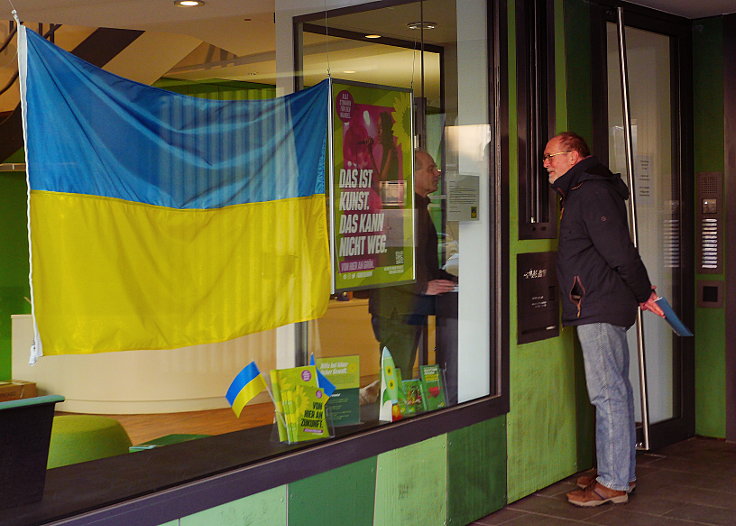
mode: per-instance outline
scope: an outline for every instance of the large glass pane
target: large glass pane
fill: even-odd
[[[306,24],[302,39],[303,85],[313,85],[328,76],[412,90],[415,137],[409,138],[409,156],[414,145],[421,145],[441,169],[436,190],[429,193],[428,213],[438,238],[433,249],[437,268],[458,276],[458,289],[437,297],[431,311],[421,320],[417,353],[410,376],[418,376],[418,365],[440,363],[445,370],[450,404],[499,393],[499,385],[491,385],[492,362],[498,356],[490,351],[490,233],[488,156],[490,140],[488,116],[487,5],[483,0],[427,0],[338,15],[320,15]],[[166,352],[148,350],[80,356],[49,356],[30,368],[26,355],[34,334],[30,316],[15,319],[13,368],[19,377],[37,382],[42,391],[64,394],[67,400],[57,408],[66,412],[115,414],[130,427],[134,444],[171,433],[218,434],[272,422],[274,413],[269,393],[262,391],[238,419],[234,416],[223,396],[231,380],[249,361],[256,361],[262,373],[302,364],[297,336],[306,333],[306,349],[321,358],[350,355],[360,356],[360,385],[365,388],[378,378],[380,354],[369,311],[370,291],[332,297],[327,314],[320,319],[247,335],[225,342],[193,346]],[[233,18],[200,20],[193,26],[172,23],[165,34],[144,26],[145,34],[106,65],[106,69],[128,79],[190,96],[221,100],[270,99],[291,90],[293,61],[280,62],[293,43],[274,32],[273,15],[269,13],[244,13]],[[449,211],[450,187],[459,180],[476,182],[477,207],[471,220],[456,220]],[[95,30],[65,25],[56,32],[57,44],[71,50]],[[171,420],[171,428],[149,424],[160,416]],[[310,8],[301,6],[287,17],[291,31],[292,15],[302,14]],[[145,413],[146,426],[135,425]],[[207,423],[191,417],[196,411]],[[364,37],[369,34],[380,34],[378,40]],[[268,254],[268,242],[259,247]]]
[[[637,210],[639,251],[658,294],[672,299],[680,262],[679,231],[679,213],[674,185],[672,137],[671,78],[670,36],[627,27],[626,32],[634,166],[634,188]],[[649,415],[651,424],[675,417],[674,390],[673,334],[668,325],[651,315],[645,313],[644,324]],[[609,161],[612,171],[626,174],[619,57],[616,25],[610,22],[607,26],[608,70]],[[632,330],[628,333],[632,364],[630,374],[635,393],[637,420],[641,418],[636,331]]]
[[[428,247],[424,239],[415,240],[416,250],[434,253],[435,278],[445,279],[447,271],[459,280],[458,290],[427,298],[422,278],[397,293],[394,287],[380,287],[335,295],[326,316],[310,324],[310,348],[318,357],[359,354],[362,392],[379,379],[380,357],[379,346],[395,338],[409,339],[408,347],[416,347],[417,356],[410,368],[402,367],[403,378],[418,377],[423,364],[441,364],[446,375],[448,400],[452,404],[491,394],[489,342],[489,211],[487,202],[489,125],[487,120],[486,7],[484,1],[454,2],[431,0],[313,19],[304,24],[302,61],[304,85],[313,85],[326,77],[328,71],[336,78],[412,90],[414,98],[414,145],[425,149],[441,170],[436,190],[429,193],[428,211],[437,234],[436,246]],[[479,203],[474,220],[460,221],[450,212],[450,189],[460,179],[477,182]],[[365,125],[371,146],[369,156],[381,159],[379,125],[366,113]],[[414,304],[422,303],[428,310],[398,313],[399,293],[414,293]],[[386,335],[388,323],[394,324],[391,335]],[[421,177],[415,165],[415,186]],[[418,218],[422,212],[418,207],[415,213]]]

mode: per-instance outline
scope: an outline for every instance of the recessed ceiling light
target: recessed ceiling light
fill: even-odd
[[[427,21],[422,22],[419,21],[415,22],[407,23],[407,27],[412,30],[416,30],[421,29],[428,30],[435,29],[439,25],[435,22]]]
[[[353,74],[356,73],[356,70],[344,70],[343,73],[349,74]]]
[[[174,0],[174,4],[177,6],[182,7],[193,7],[202,6],[206,3],[202,0]]]
[[[381,38],[381,35],[377,34],[368,34],[364,35],[364,38],[371,39],[376,39]]]

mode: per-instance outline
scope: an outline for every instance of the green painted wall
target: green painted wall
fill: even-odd
[[[181,518],[179,522],[180,526],[223,526],[227,525],[250,526],[287,526],[287,507],[286,502],[287,486],[281,486],[256,494]]]
[[[462,526],[501,508],[506,504],[506,417],[500,417],[458,430],[448,434],[448,504],[447,525]]]
[[[564,0],[564,7],[564,24],[562,42],[565,48],[565,59],[564,70],[565,83],[564,87],[558,85],[558,98],[562,88],[566,93],[566,129],[574,131],[586,139],[589,144],[593,144],[593,125],[592,54],[589,44],[591,40],[590,13],[590,3],[584,0]],[[560,126],[558,131],[564,131]],[[559,63],[557,70],[560,71]]]
[[[0,260],[0,381],[6,381],[12,378],[11,364],[12,360],[11,347],[11,314],[30,313],[30,304],[24,299],[30,296],[30,290],[28,282],[29,268],[28,242],[27,233],[26,185],[24,173],[0,173],[0,249],[2,253]]]
[[[218,526],[234,524],[251,526],[308,525],[333,526],[403,526],[464,525],[503,507],[505,503],[506,434],[505,417],[498,417],[414,444],[397,449],[320,474],[169,522],[162,526]]]
[[[374,506],[374,524],[384,526],[403,526],[409,524],[428,526],[444,524],[447,512],[447,435],[441,435],[434,438],[379,455],[377,464],[376,487]]]
[[[723,43],[723,18],[716,17],[696,21],[693,25],[693,52],[694,148],[695,172],[723,172],[725,159],[724,140],[724,106]],[[696,434],[725,439],[726,428],[725,369],[725,309],[696,308],[695,323],[695,395]],[[698,275],[695,280],[723,280],[725,275]]]
[[[371,526],[373,522],[374,497],[376,485],[376,471],[377,457],[373,457],[290,484],[288,488],[289,503],[288,510],[289,524],[304,526],[322,526],[332,524],[343,524],[353,526]]]
[[[517,324],[516,313],[512,308],[510,328],[510,412],[508,416],[508,471],[507,480],[508,502],[514,501],[580,470],[592,466],[592,415],[586,394],[580,354],[575,345],[574,330],[565,328],[559,337],[522,345],[516,345]],[[593,124],[582,125],[586,112],[589,122],[591,113],[581,101],[590,100],[590,95],[584,95],[585,84],[577,84],[572,90],[570,76],[581,77],[579,57],[572,61],[566,50],[565,27],[570,27],[567,10],[572,3],[581,18],[586,19],[585,3],[573,1],[556,1],[556,103],[558,131],[569,126],[586,134]],[[517,136],[516,102],[516,83],[514,75],[509,75],[509,140],[510,266],[510,298],[516,298],[516,255],[520,253],[556,250],[556,240],[522,241],[518,239],[518,144],[513,138]],[[509,71],[516,71],[516,61],[514,22],[514,1],[509,1]],[[575,31],[578,49],[584,40],[585,23]],[[567,111],[569,100],[576,100],[575,114]]]

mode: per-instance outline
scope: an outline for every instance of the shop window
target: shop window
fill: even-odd
[[[442,387],[427,381],[422,397],[438,399],[402,416],[407,420],[422,412],[439,423],[429,433],[445,432],[504,412],[504,358],[502,278],[499,221],[496,146],[497,124],[489,116],[497,111],[492,73],[498,56],[490,57],[488,4],[481,0],[449,3],[443,0],[427,0],[418,2],[388,2],[296,18],[296,71],[277,71],[271,47],[263,45],[255,53],[239,55],[205,42],[196,46],[160,78],[145,81],[169,90],[210,99],[265,99],[280,95],[277,78],[284,75],[297,77],[297,88],[313,86],[330,74],[333,80],[367,84],[408,96],[409,105],[401,108],[411,133],[401,137],[393,132],[379,149],[382,110],[366,108],[371,121],[365,138],[377,146],[371,152],[377,166],[393,167],[385,145],[400,143],[400,159],[407,162],[400,178],[407,183],[402,211],[407,219],[406,261],[419,261],[410,277],[402,280],[397,296],[411,290],[412,299],[428,300],[423,311],[403,311],[393,320],[403,336],[383,339],[387,349],[409,332],[409,354],[417,354],[402,371],[404,381],[422,377],[423,367],[438,366]],[[378,414],[382,400],[375,383],[381,375],[381,332],[388,329],[373,317],[371,304],[397,284],[388,282],[364,286],[335,288],[326,316],[219,344],[166,351],[137,351],[107,355],[134,355],[135,386],[144,391],[153,385],[140,379],[162,366],[156,385],[189,396],[198,388],[216,384],[199,401],[201,411],[193,418],[186,400],[175,400],[180,408],[157,406],[163,399],[123,408],[110,400],[88,402],[74,386],[47,387],[66,396],[70,412],[116,414],[128,429],[150,427],[156,415],[136,421],[133,413],[170,413],[164,429],[199,436],[196,445],[180,444],[181,451],[196,450],[200,456],[208,440],[198,435],[224,434],[272,423],[274,414],[266,391],[253,401],[267,410],[247,406],[240,420],[235,418],[222,400],[227,384],[249,360],[255,360],[262,372],[308,364],[311,356],[319,363],[357,363],[358,370],[351,388],[359,403],[351,425],[335,426],[335,435],[361,438],[360,431],[388,422]],[[246,454],[234,447],[206,466],[183,462],[172,476],[155,471],[162,455],[144,450],[124,461],[139,467],[150,457],[154,481],[131,489],[137,494],[195,480],[294,450],[260,427],[253,431],[254,445]],[[115,396],[122,395],[121,383],[134,384],[125,370],[109,366],[110,378],[92,364],[98,358],[90,356],[88,363],[94,374],[85,374],[84,389],[115,387]],[[383,451],[413,442],[411,426],[387,426]],[[435,295],[419,265],[436,269],[435,279],[457,283]],[[42,375],[55,368],[59,377],[66,375],[68,365],[42,360],[34,369]],[[413,194],[429,199],[426,218],[419,220]],[[216,413],[219,424],[210,431],[192,425]],[[110,496],[109,492],[95,506],[134,496],[130,494]],[[389,297],[380,308],[392,309],[401,300]],[[14,336],[22,353],[29,347],[23,336]],[[19,331],[33,332],[27,320],[18,320]],[[389,203],[393,184],[388,184],[383,202]],[[405,386],[404,405],[410,396],[411,384]],[[399,175],[386,176],[387,183],[399,181]],[[368,100],[359,103],[375,107],[383,104]],[[17,371],[26,360],[25,354],[17,361]],[[238,442],[227,436],[219,444]],[[395,123],[384,118],[385,130]],[[418,180],[429,172],[430,182]],[[436,164],[439,174],[427,167]]]

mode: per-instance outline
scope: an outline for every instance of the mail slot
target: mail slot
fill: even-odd
[[[556,252],[538,252],[536,253],[525,253],[517,255],[518,343],[522,344],[541,340],[559,335],[559,304],[555,265]]]

